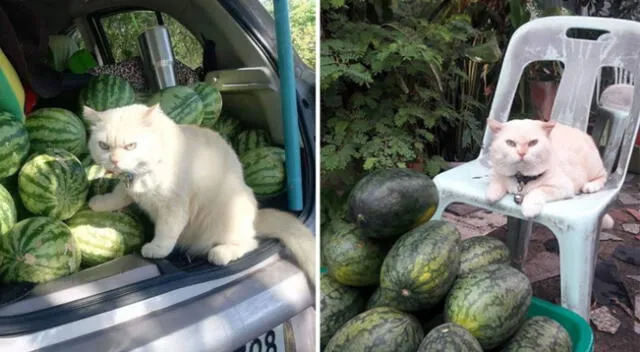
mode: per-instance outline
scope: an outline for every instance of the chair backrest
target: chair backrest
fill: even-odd
[[[634,78],[632,74],[628,71],[624,69],[616,66],[613,70],[613,81],[611,85],[624,84],[634,85]],[[609,85],[603,86],[604,83],[603,80],[605,77],[605,72],[608,73],[611,71],[605,71],[604,68],[600,68],[600,73],[597,77],[596,81],[595,96],[595,106],[599,106],[602,92],[606,89]]]
[[[564,71],[558,89],[551,115],[552,120],[586,131],[588,123],[595,84],[602,66],[618,67],[627,71],[633,76],[638,76],[640,61],[640,22],[617,19],[577,16],[552,16],[532,20],[516,30],[508,44],[491,108],[489,117],[504,122],[508,120],[512,104],[520,78],[526,66],[534,61],[561,61],[564,65]],[[619,161],[615,172],[624,179],[638,127],[640,108],[640,91],[637,84],[634,88],[634,99],[622,144]],[[569,29],[585,29],[604,32],[596,40],[584,39],[567,36]],[[486,158],[494,134],[486,127],[480,159]],[[611,145],[606,148],[621,148]]]

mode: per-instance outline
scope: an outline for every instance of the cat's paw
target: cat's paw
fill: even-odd
[[[112,208],[108,197],[104,195],[95,195],[89,200],[88,205],[91,210],[99,212],[109,211],[113,210]]]
[[[214,247],[209,251],[208,256],[208,260],[213,264],[223,266],[227,265],[228,263],[241,257],[247,252],[240,247],[236,245],[228,244],[222,244]]]
[[[533,218],[540,214],[542,210],[545,203],[544,198],[538,197],[534,194],[529,195],[524,197],[521,207],[522,213],[525,218]]]
[[[146,258],[164,258],[170,254],[173,248],[168,248],[165,246],[161,246],[157,244],[152,241],[146,244],[142,247],[141,252],[142,256]]]
[[[603,184],[604,185],[602,181],[594,181],[586,183],[581,189],[581,193],[594,193],[599,191],[603,188]]]
[[[494,203],[501,199],[506,193],[506,191],[502,186],[498,185],[491,183],[493,184],[490,184],[486,191],[485,196],[486,200],[491,203]]]

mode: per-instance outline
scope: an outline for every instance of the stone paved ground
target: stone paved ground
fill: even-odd
[[[604,275],[602,280],[598,280],[598,294],[592,308],[600,312],[608,310],[614,318],[614,329],[617,321],[621,322],[614,333],[600,331],[593,323],[593,313],[591,325],[595,333],[595,352],[623,352],[640,351],[640,263],[634,265],[623,262],[612,255],[617,246],[627,246],[640,248],[640,175],[629,174],[626,179],[624,188],[609,214],[613,216],[616,222],[615,228],[602,234],[598,256],[599,260],[598,267],[599,272],[605,272],[607,268],[617,271],[620,285],[611,284],[604,281],[612,281]],[[559,304],[560,291],[559,260],[555,238],[545,227],[535,225],[524,271],[532,282],[535,296]],[[462,204],[453,204],[448,209],[444,217],[455,224],[465,238],[480,235],[489,235],[506,240],[506,217]],[[614,300],[610,299],[611,295],[619,297]]]

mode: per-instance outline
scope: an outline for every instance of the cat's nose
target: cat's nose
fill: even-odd
[[[117,165],[119,161],[120,160],[114,159],[116,158],[111,158],[111,162],[115,165]]]

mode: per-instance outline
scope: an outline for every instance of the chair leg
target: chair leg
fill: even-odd
[[[529,221],[513,217],[507,217],[507,228],[508,234],[507,241],[507,245],[510,251],[512,266],[523,272],[523,269],[526,261],[528,246],[530,241],[532,230],[533,221],[529,220]]]
[[[446,209],[451,203],[451,201],[447,199],[440,198],[438,202],[437,208],[433,215],[432,215],[431,219],[436,220],[441,219],[443,218],[443,214]]]
[[[559,243],[560,253],[561,289],[561,305],[575,312],[588,321],[590,312],[591,298],[595,266],[595,260],[598,237],[598,232],[599,224],[587,224],[577,221],[566,228],[572,228],[572,232],[555,233]]]

